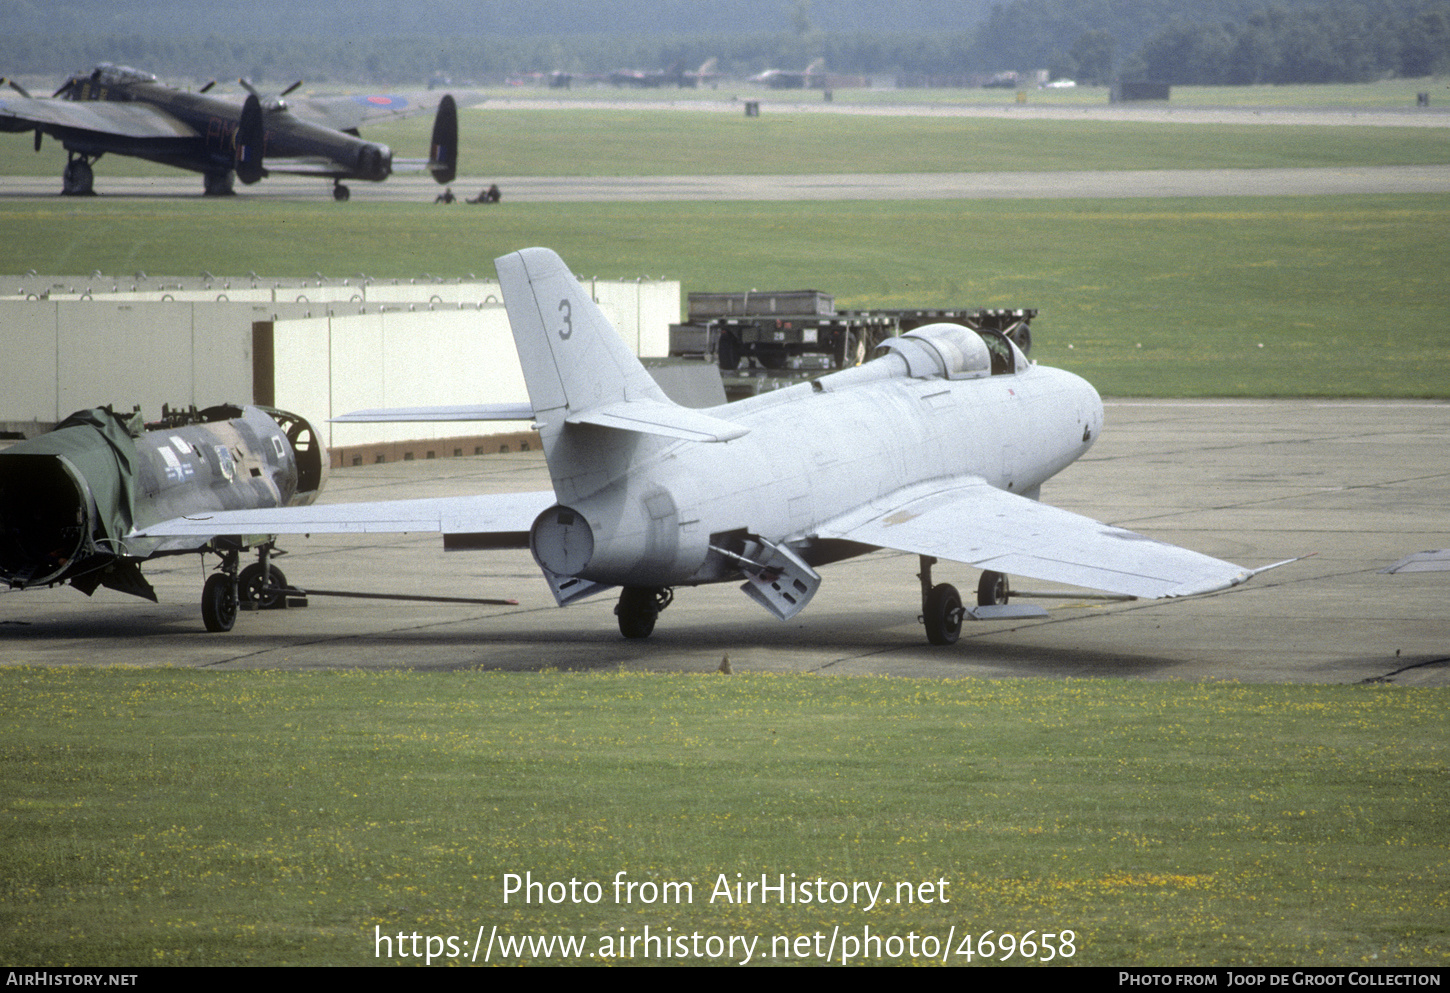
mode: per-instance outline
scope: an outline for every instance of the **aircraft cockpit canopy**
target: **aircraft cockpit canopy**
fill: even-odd
[[[103,63],[98,65],[90,75],[92,81],[105,85],[112,86],[139,83],[155,83],[157,79],[156,75],[126,66],[122,66],[109,63]]]
[[[939,323],[920,327],[882,343],[880,353],[896,352],[907,362],[909,375],[918,378],[937,376],[952,380],[986,377],[993,373],[993,354],[987,343],[979,333],[962,325]]]

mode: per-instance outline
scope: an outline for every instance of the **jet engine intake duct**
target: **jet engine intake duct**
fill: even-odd
[[[60,581],[77,562],[89,556],[94,549],[91,537],[93,518],[90,496],[70,466],[59,455],[13,454],[0,458],[0,580],[16,587],[42,585]]]

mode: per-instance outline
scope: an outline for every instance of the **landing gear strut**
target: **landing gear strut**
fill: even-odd
[[[87,155],[72,152],[63,171],[63,183],[62,194],[73,196],[94,196],[93,182],[94,178],[91,163],[100,156],[91,157]]]
[[[959,636],[964,612],[960,596],[956,588],[949,584],[932,585],[931,568],[937,561],[933,556],[920,556],[921,570],[919,577],[921,584],[923,611],[921,617],[929,642],[935,645],[947,645],[955,643]]]
[[[230,631],[233,627],[239,610],[279,609],[287,606],[289,588],[285,574],[270,561],[275,550],[271,541],[258,546],[258,562],[239,570],[241,547],[227,547],[216,542],[211,549],[222,558],[217,570],[204,584],[201,601],[202,618],[207,631],[217,633]]]
[[[285,574],[270,561],[273,547],[270,542],[258,548],[258,561],[242,570],[238,579],[239,595],[242,604],[252,609],[263,610],[285,608],[288,584]]]
[[[218,572],[209,577],[204,585],[201,602],[202,617],[206,630],[214,633],[229,632],[234,625],[239,607],[238,576],[239,551],[233,548],[219,551],[222,561]]]
[[[640,639],[648,637],[652,633],[658,616],[673,600],[673,591],[668,588],[626,587],[622,590],[619,602],[615,609],[621,633],[627,639]]]

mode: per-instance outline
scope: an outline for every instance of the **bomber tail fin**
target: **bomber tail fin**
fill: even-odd
[[[249,185],[257,182],[267,174],[263,164],[265,129],[263,112],[258,94],[251,92],[244,103],[235,137],[235,171],[238,179]]]
[[[451,95],[444,95],[437,110],[429,149],[429,170],[438,184],[450,183],[456,178],[458,147],[458,119],[456,102]]]
[[[656,383],[559,256],[545,248],[529,248],[497,259],[495,263],[527,388],[560,500],[588,496],[667,444],[680,440],[727,441],[747,433],[740,425],[674,404]]]

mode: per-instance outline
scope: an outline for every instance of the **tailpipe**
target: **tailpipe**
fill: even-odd
[[[85,478],[64,455],[14,454],[0,458],[0,580],[14,587],[49,585],[63,580],[96,551],[93,536],[95,504]]]

